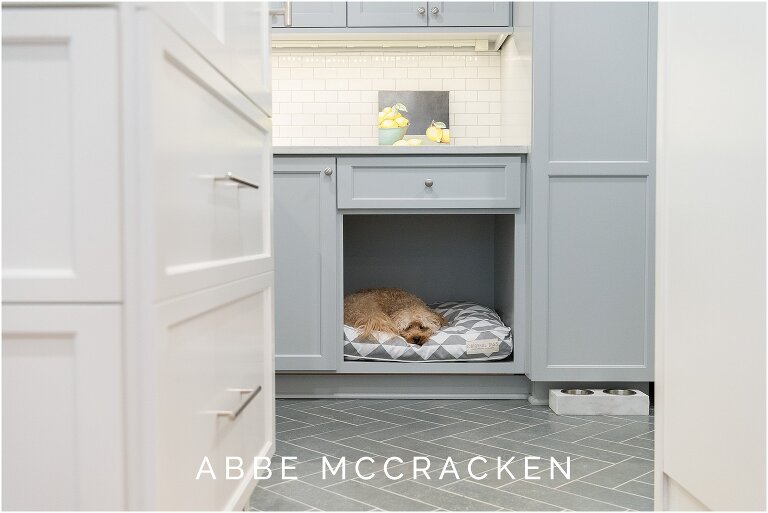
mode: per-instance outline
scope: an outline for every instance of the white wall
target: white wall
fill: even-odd
[[[766,333],[765,329],[766,229],[765,128],[766,12],[764,3],[660,3],[659,8],[659,75],[657,176],[656,421],[656,508],[665,509],[765,510]]]
[[[530,73],[526,74],[510,59],[504,69],[508,87],[514,89],[509,96],[502,88],[502,57],[499,52],[477,52],[462,50],[428,51],[410,50],[358,52],[314,52],[274,49],[272,58],[274,145],[377,145],[378,90],[448,90],[452,144],[463,145],[530,144]],[[506,120],[506,128],[502,130],[502,99],[504,95],[508,111],[514,115]]]

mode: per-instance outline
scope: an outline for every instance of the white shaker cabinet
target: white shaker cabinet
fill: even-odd
[[[115,60],[118,45],[117,16],[113,9],[3,9],[2,60],[2,121],[5,128],[2,138],[3,198],[3,300],[30,302],[93,301],[118,301],[120,297],[119,150],[118,66]]]
[[[266,3],[206,4],[124,4],[75,7],[7,7],[3,9],[3,280],[3,507],[14,509],[130,509],[242,509],[257,482],[252,479],[254,457],[274,454],[274,393],[271,123],[269,116],[269,54]],[[193,480],[206,455],[219,477],[227,455],[243,458],[243,480]],[[235,63],[261,63],[242,72]]]

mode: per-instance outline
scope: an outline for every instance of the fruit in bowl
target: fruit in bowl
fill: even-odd
[[[403,112],[407,113],[407,109],[402,103],[396,103],[395,105],[383,108],[378,114],[379,140],[379,145],[392,145],[396,142],[402,140],[406,133],[409,126],[409,120],[403,116]]]

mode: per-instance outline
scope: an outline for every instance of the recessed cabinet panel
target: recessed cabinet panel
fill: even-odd
[[[3,310],[2,364],[2,400],[3,408],[2,431],[2,488],[3,508],[7,510],[126,510],[124,490],[123,430],[121,380],[121,308],[115,305],[4,305]]]
[[[275,231],[284,235],[276,239],[276,330],[276,370],[334,370],[340,341],[336,339],[337,327],[337,280],[336,178],[335,159],[321,158],[277,158],[275,162]]]
[[[551,121],[549,155],[550,161],[649,161],[648,139],[654,127],[649,126],[649,68],[655,67],[655,63],[649,63],[649,4],[637,2],[564,3],[553,4],[551,12],[550,57],[551,61],[549,87],[541,92],[549,97]]]
[[[347,26],[352,27],[419,27],[428,25],[428,2],[347,2]]]
[[[115,301],[120,300],[119,157],[117,64],[114,57],[117,51],[117,19],[114,11],[107,9],[3,9],[2,92],[3,265],[3,300],[25,302],[66,301]]]
[[[646,323],[650,305],[646,251],[649,239],[648,194],[647,178],[642,177],[560,177],[550,179],[549,234],[549,297],[547,367],[598,367],[605,366],[642,368],[649,364],[651,339]]]
[[[510,4],[506,2],[428,2],[429,26],[460,27],[480,27],[511,26],[510,11]]]
[[[344,2],[292,2],[292,22],[291,27],[296,28],[333,27],[345,27],[347,19],[347,4]],[[271,26],[277,28],[281,28],[285,27],[283,15],[272,14],[271,17]],[[284,2],[270,2],[270,10],[281,10],[284,6]]]

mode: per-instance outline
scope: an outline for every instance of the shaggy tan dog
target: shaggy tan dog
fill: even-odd
[[[344,301],[344,323],[361,331],[361,336],[366,339],[371,339],[373,332],[378,331],[401,336],[409,343],[422,345],[441,327],[447,325],[445,318],[430,308],[418,297],[402,289],[388,288],[362,290],[347,296]]]

